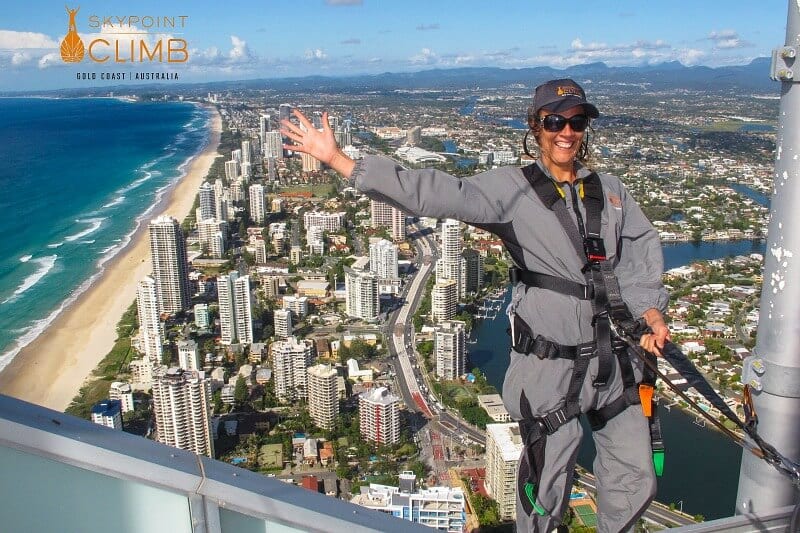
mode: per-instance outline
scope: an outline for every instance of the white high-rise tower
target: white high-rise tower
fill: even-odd
[[[185,239],[177,219],[167,216],[160,216],[150,222],[149,227],[153,275],[156,285],[159,308],[160,312],[175,313],[188,308],[190,301],[188,270]]]
[[[148,276],[139,282],[137,289],[137,307],[140,332],[140,346],[149,360],[156,364],[160,364],[162,355],[164,335],[163,325],[160,320],[157,297],[156,284],[154,279]]]
[[[203,371],[185,371],[179,368],[168,368],[162,366],[154,372],[153,391],[153,404],[156,423],[157,440],[168,445],[213,458],[214,454],[213,441],[211,433],[211,399],[210,384]]]
[[[249,276],[240,276],[235,270],[226,275],[219,276],[217,285],[221,331],[221,344],[229,345],[235,343],[254,343],[252,320],[252,296],[250,292]]]

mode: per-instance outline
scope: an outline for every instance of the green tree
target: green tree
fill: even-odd
[[[234,401],[237,406],[241,407],[248,401],[249,397],[249,393],[245,378],[239,377],[236,382],[234,390]]]

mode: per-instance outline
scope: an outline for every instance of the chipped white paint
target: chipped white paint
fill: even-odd
[[[782,146],[778,146],[777,149],[777,154],[776,158],[779,162],[780,161],[782,153]]]
[[[776,258],[778,262],[780,262],[783,256],[783,249],[780,247],[775,247],[770,249],[770,253]],[[773,276],[775,275],[773,272]]]
[[[784,171],[782,175],[783,179],[786,180],[787,180],[789,176],[788,177],[788,172],[786,171]]]

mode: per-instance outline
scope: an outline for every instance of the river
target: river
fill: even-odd
[[[698,426],[694,417],[674,408],[670,410],[660,407],[661,420],[666,449],[665,472],[659,482],[657,500],[669,504],[682,502],[682,509],[689,514],[701,514],[707,519],[733,516],[742,450],[722,436],[719,432]],[[509,359],[510,342],[506,331],[507,321],[503,312],[493,320],[477,321],[468,348],[472,365],[481,368],[488,381],[500,391]],[[706,260],[753,253],[765,253],[764,241],[718,241],[714,242],[669,244],[664,246],[665,269],[688,264],[696,260]],[[592,438],[585,438],[579,456],[579,464],[591,470],[594,448]],[[511,295],[507,291],[503,310]]]

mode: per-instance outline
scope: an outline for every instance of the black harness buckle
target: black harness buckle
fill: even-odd
[[[588,262],[593,265],[598,263],[607,259],[605,247],[603,239],[600,237],[594,237],[588,236],[583,240],[584,249]]]

